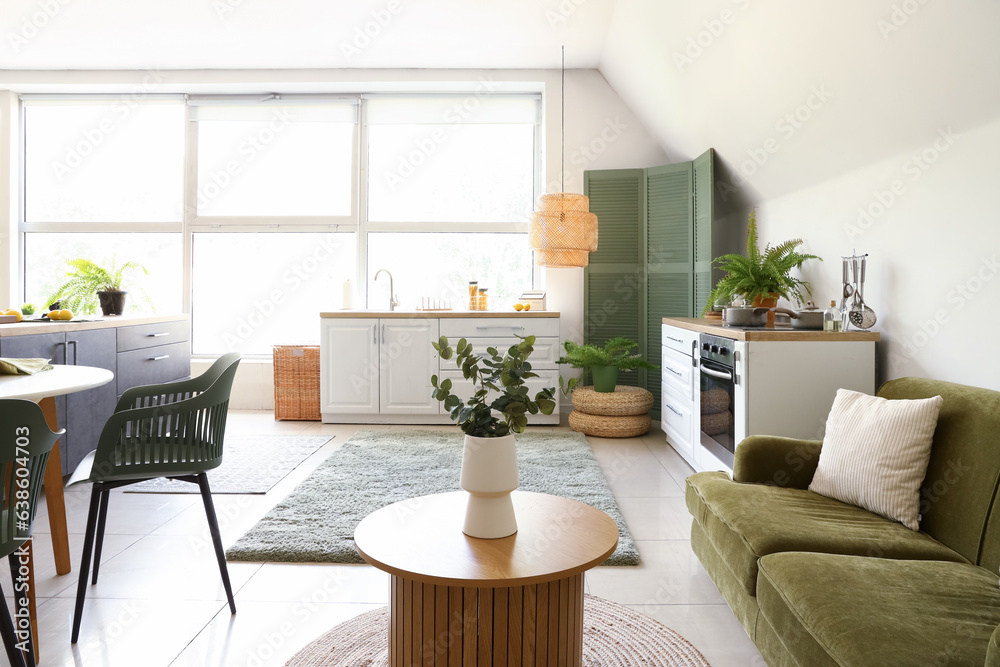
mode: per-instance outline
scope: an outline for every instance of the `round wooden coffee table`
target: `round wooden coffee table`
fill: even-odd
[[[584,572],[608,558],[618,545],[618,527],[608,515],[584,503],[550,495],[515,491],[512,495],[519,531],[510,537],[492,540],[467,537],[462,530],[467,493],[458,492],[426,496],[402,501],[375,511],[359,524],[354,535],[357,551],[368,563],[391,574],[389,646],[390,667],[512,665],[582,665]]]

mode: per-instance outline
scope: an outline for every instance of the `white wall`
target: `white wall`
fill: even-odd
[[[724,220],[741,224],[755,204],[764,242],[804,237],[804,249],[826,259],[804,267],[803,275],[814,283],[816,301],[840,298],[840,257],[855,249],[870,256],[866,298],[879,315],[879,380],[917,374],[1000,390],[988,345],[976,345],[1000,325],[1000,313],[993,307],[1000,292],[994,256],[1000,251],[1000,231],[995,193],[1000,149],[1000,44],[994,34],[1000,22],[1000,4],[986,0],[956,0],[946,3],[923,0],[847,0],[835,3],[728,0],[688,3],[677,0],[619,0],[600,68],[612,86],[645,123],[673,162],[693,158],[709,144],[717,150]],[[859,219],[859,209],[870,211],[871,219]]]

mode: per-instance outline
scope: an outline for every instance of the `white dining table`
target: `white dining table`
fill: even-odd
[[[106,384],[113,380],[114,374],[108,370],[94,367],[74,365],[55,365],[52,369],[29,375],[0,375],[0,399],[22,398],[39,403],[51,431],[58,431],[58,418],[54,397],[82,391]],[[56,569],[57,574],[69,574],[71,568],[60,449],[57,442],[49,457],[44,474],[43,481]],[[38,640],[33,563],[33,556],[29,555],[29,579],[28,583],[30,615],[35,643],[35,656],[38,660]],[[31,539],[26,543],[30,554]]]

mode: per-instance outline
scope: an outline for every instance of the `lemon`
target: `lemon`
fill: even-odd
[[[530,303],[526,303],[524,304],[523,305],[523,310],[525,311],[529,311],[531,307]]]
[[[523,308],[523,304],[519,303],[515,303],[513,307],[515,311],[521,311]]]
[[[4,311],[3,315],[11,316],[15,316],[17,322],[22,321],[22,315],[21,311],[14,309],[9,309]]]
[[[73,314],[69,309],[64,309],[59,311],[59,319],[67,321],[73,319]]]

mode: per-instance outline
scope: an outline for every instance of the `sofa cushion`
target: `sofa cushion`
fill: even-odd
[[[919,530],[919,490],[927,469],[933,435],[943,399],[939,396],[924,399],[892,400],[839,388],[829,414],[818,465],[808,490],[861,507],[899,522],[913,530]]]
[[[995,573],[970,564],[929,561],[890,560],[826,554],[780,553],[761,558],[758,597],[761,615],[774,629],[788,651],[800,665],[834,664],[849,667],[933,665],[984,665],[991,637],[1000,620],[1000,594]]]
[[[750,595],[756,593],[757,561],[761,556],[786,551],[802,551],[847,554],[902,559],[932,559],[965,562],[962,557],[923,533],[910,530],[899,524],[852,505],[846,504],[806,490],[734,482],[723,472],[701,472],[687,477],[686,502],[690,512],[719,552],[734,576]]]
[[[1000,469],[1000,392],[940,381],[916,378],[901,378],[884,383],[877,395],[890,399],[914,399],[941,395],[944,400],[939,415],[926,475],[921,492],[921,530],[953,549],[970,561],[994,571],[1000,566],[1000,511],[991,511],[995,501]]]

